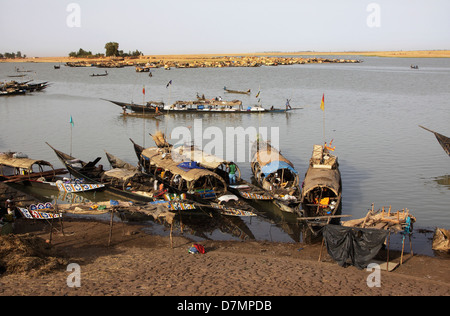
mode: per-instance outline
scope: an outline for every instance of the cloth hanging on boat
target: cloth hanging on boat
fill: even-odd
[[[356,228],[330,224],[325,226],[324,229],[323,236],[325,240],[328,253],[340,266],[344,266],[349,259],[353,265],[360,269],[364,269],[370,262],[370,260],[376,256],[381,248],[388,234],[387,230],[370,229]]]
[[[265,177],[269,176],[272,173],[277,171],[278,170],[283,169],[287,169],[291,171],[292,173],[297,174],[297,172],[291,165],[286,162],[282,161],[273,161],[267,164],[262,167],[261,171],[264,176]]]

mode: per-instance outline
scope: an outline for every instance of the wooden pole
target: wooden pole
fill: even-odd
[[[143,145],[145,148],[145,116],[144,118],[145,114],[145,84],[143,87]]]
[[[318,262],[321,262],[322,253],[325,239],[324,236],[322,240],[321,247],[319,257]]]
[[[170,231],[171,239],[171,248],[173,248],[173,223],[171,223],[171,233]]]
[[[53,211],[53,215],[52,218],[50,222],[50,231],[49,240],[49,244],[51,244],[52,240],[53,226],[53,222],[55,214]],[[50,210],[49,211],[50,213]]]
[[[110,225],[109,237],[108,246],[109,247],[111,243],[112,239],[113,224],[114,208],[114,206],[111,210]]]
[[[389,263],[390,247],[390,238],[391,232],[389,229],[389,232],[387,242],[387,271],[389,271]]]

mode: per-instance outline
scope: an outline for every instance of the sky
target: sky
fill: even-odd
[[[159,54],[190,54],[203,53],[232,54],[239,53],[315,51],[319,52],[344,51],[425,50],[450,49],[450,0],[444,0],[231,0],[107,0],[0,0],[0,53],[20,51],[30,57],[65,56],[82,48],[93,53],[105,53],[106,42],[118,42],[120,50],[126,52],[138,50],[146,55]]]

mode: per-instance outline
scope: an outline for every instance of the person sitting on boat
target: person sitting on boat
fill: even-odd
[[[236,166],[232,161],[229,165],[229,176],[230,184],[235,184],[236,182],[236,174],[235,176],[236,170]]]

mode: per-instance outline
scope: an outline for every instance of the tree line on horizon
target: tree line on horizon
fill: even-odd
[[[22,55],[21,51],[17,51],[16,53],[12,52],[13,53],[5,52],[4,54],[0,53],[0,57],[1,59],[5,58],[9,59],[22,58],[26,58],[26,55]]]
[[[105,44],[105,54],[99,53],[95,54],[95,55],[90,51],[85,51],[85,50],[81,48],[76,52],[71,52],[69,53],[69,57],[87,58],[94,57],[105,57],[103,56],[110,57],[138,57],[142,55],[143,55],[143,53],[137,49],[133,52],[129,51],[128,53],[124,53],[123,50],[119,50],[119,43],[115,42],[109,42]]]

